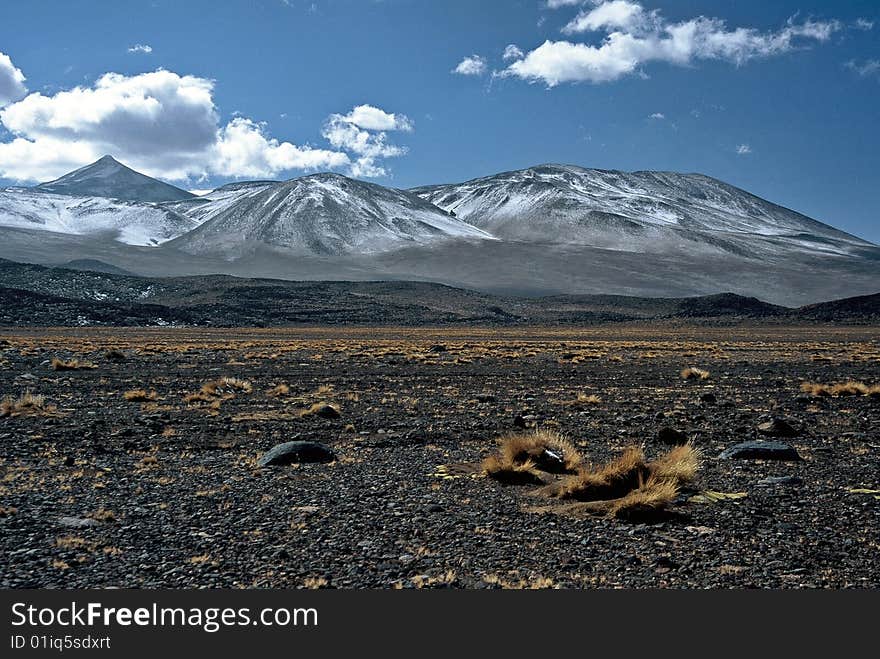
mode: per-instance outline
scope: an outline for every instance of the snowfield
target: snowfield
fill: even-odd
[[[41,230],[74,235],[85,235],[98,234],[109,236],[122,243],[141,246],[154,246],[165,242],[195,228],[196,221],[172,210],[159,205],[124,201],[100,197],[83,197],[62,195],[21,189],[0,190],[0,226]]]

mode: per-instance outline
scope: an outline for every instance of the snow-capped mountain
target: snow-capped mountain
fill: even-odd
[[[192,193],[137,172],[127,167],[108,155],[91,164],[69,173],[55,180],[37,185],[33,189],[37,191],[80,197],[103,197],[128,201],[147,202],[158,202],[187,199],[195,197]]]
[[[91,196],[73,196],[40,192],[32,189],[11,188],[4,190],[0,188],[0,230],[4,227],[45,231],[63,234],[106,238],[130,245],[148,246],[160,244],[195,228],[196,221],[174,210],[157,205]]]
[[[845,253],[869,243],[708,176],[667,172],[627,172],[589,169],[567,165],[544,165],[454,184],[419,187],[410,191],[456,216],[503,239],[547,243],[578,244],[635,252],[662,252],[683,247],[747,254],[762,250],[791,249],[805,251]]]
[[[194,230],[174,241],[174,246],[193,253],[222,253],[232,256],[255,244],[269,245],[297,253],[317,255],[372,254],[407,246],[426,245],[449,239],[482,240],[493,239],[489,234],[454,217],[410,193],[356,180],[337,174],[316,174],[261,188],[258,183],[249,188],[214,191],[212,204],[229,204]]]

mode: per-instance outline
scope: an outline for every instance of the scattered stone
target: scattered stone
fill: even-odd
[[[687,435],[683,432],[670,427],[662,427],[658,433],[657,438],[659,442],[665,445],[681,445],[687,442]]]
[[[60,525],[72,528],[82,528],[100,526],[100,522],[92,518],[72,517],[67,516],[57,519]]]
[[[803,479],[795,476],[781,476],[779,477],[769,477],[758,481],[757,484],[762,486],[785,485],[789,485],[794,486],[803,484]]]
[[[784,437],[795,437],[800,433],[782,418],[773,418],[772,420],[759,424],[757,428],[758,432],[767,436]]]
[[[798,461],[803,460],[794,448],[782,442],[774,441],[747,441],[725,449],[717,458],[722,459],[756,459],[771,460]]]
[[[484,403],[489,402],[493,402],[497,399],[494,395],[486,393],[478,394],[475,397],[478,402]]]
[[[525,429],[527,426],[525,419],[522,414],[517,414],[514,418],[513,425],[518,428]]]
[[[700,401],[704,403],[713,404],[717,402],[717,398],[715,394],[711,392],[707,392],[700,396]]]
[[[434,344],[429,348],[430,352],[439,353],[444,353],[448,351],[447,346],[442,344]]]
[[[259,459],[258,463],[261,467],[273,465],[286,465],[294,463],[323,463],[335,461],[336,457],[332,450],[320,443],[305,441],[293,441],[277,445],[268,451]]]

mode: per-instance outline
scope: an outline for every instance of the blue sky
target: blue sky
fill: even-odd
[[[606,3],[574,0],[465,1],[389,0],[68,2],[31,1],[4,3],[0,28],[0,114],[0,180],[10,183],[49,179],[108,151],[134,167],[191,189],[204,189],[234,178],[289,178],[316,170],[332,169],[396,187],[455,181],[546,162],[561,162],[608,169],[657,169],[705,173],[876,242],[880,242],[880,38],[880,5],[873,1],[614,0]]]

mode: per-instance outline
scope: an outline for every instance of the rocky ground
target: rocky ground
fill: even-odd
[[[878,382],[880,342],[876,328],[639,328],[619,326],[593,329],[382,330],[0,329],[0,396],[43,395],[42,409],[8,408],[0,424],[0,587],[463,587],[772,587],[880,587],[880,399],[875,396],[812,397],[800,392],[801,383]],[[571,437],[590,460],[602,461],[635,443],[653,457],[668,448],[658,439],[665,428],[679,431],[703,451],[703,466],[693,488],[682,492],[671,515],[651,524],[531,513],[533,487],[504,485],[484,477],[447,474],[437,466],[477,462],[492,451],[498,435],[525,427],[553,428]],[[261,467],[258,460],[273,445],[296,439],[320,441],[335,453],[335,462]],[[718,458],[724,449],[752,439],[780,440],[798,452],[801,461]],[[793,427],[793,437],[763,436],[757,428],[776,418]],[[679,372],[688,365],[709,371],[707,379],[684,380]],[[53,371],[53,357],[80,368]],[[319,401],[335,404],[340,415],[314,408]],[[125,400],[125,392],[141,389],[147,400]],[[238,379],[202,390],[202,386],[225,376]],[[705,490],[739,497],[697,496]],[[579,394],[599,398],[574,404]]]

